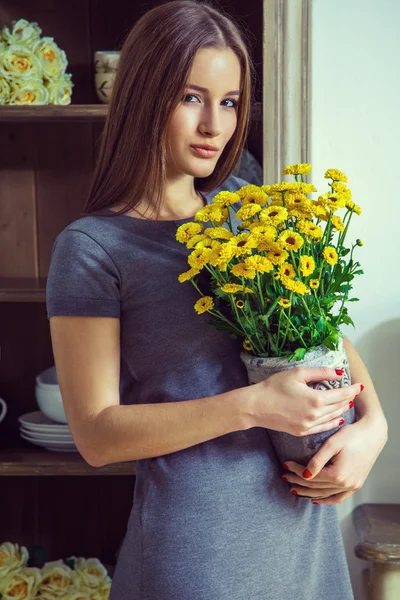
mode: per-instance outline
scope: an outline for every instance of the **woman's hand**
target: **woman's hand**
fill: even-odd
[[[353,424],[347,425],[330,437],[313,457],[305,469],[304,466],[292,461],[286,461],[285,466],[291,472],[284,475],[290,484],[290,493],[297,492],[298,497],[302,495],[318,499],[312,502],[320,504],[339,504],[345,500],[362,487],[377,458],[387,441],[387,424],[384,416],[373,419],[365,417]],[[327,464],[329,460],[332,464]]]

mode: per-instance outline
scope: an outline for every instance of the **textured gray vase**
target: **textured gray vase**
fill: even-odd
[[[240,356],[246,367],[250,384],[259,383],[275,373],[292,368],[305,367],[328,367],[334,369],[344,369],[344,374],[340,380],[330,381],[326,380],[307,384],[314,389],[331,389],[351,385],[349,362],[344,347],[342,338],[339,339],[338,351],[332,351],[321,345],[317,349],[308,351],[303,360],[289,363],[287,359],[278,357],[262,358],[256,357],[247,352],[242,352]],[[341,428],[337,427],[327,431],[306,436],[299,437],[283,432],[267,429],[270,438],[282,467],[286,461],[291,460],[306,466],[312,457],[329,437]],[[355,422],[355,407],[344,412],[342,417],[347,425]]]

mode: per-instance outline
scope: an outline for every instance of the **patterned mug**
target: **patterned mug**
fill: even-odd
[[[0,398],[0,422],[4,419],[7,413],[7,406],[4,400]]]

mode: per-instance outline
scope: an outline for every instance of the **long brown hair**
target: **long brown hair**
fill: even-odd
[[[166,180],[166,130],[170,119],[182,98],[197,50],[208,48],[223,49],[230,48],[237,55],[241,68],[240,98],[237,111],[237,128],[225,148],[211,176],[195,180],[195,190],[207,193],[218,187],[232,173],[242,153],[248,132],[253,89],[254,68],[247,47],[247,43],[236,24],[219,9],[211,7],[208,0],[173,0],[149,10],[135,24],[123,44],[96,165],[83,215],[92,214],[103,209],[110,208],[122,200],[125,206],[118,214],[124,214],[138,205],[142,197],[154,198],[158,216],[163,197]]]

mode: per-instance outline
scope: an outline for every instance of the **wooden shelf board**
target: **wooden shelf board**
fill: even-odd
[[[7,436],[3,434],[0,439],[0,476],[102,476],[135,475],[135,461],[106,465],[102,467],[91,467],[78,452],[67,453],[50,451],[33,445],[21,438]]]
[[[45,297],[46,279],[20,278],[0,278],[0,302],[44,302],[46,298]]]
[[[108,110],[108,105],[104,104],[87,104],[78,105],[71,104],[66,106],[52,105],[39,105],[35,106],[17,105],[4,105],[0,106],[0,122],[11,122],[15,121],[22,122],[38,122],[49,121],[53,122],[78,121],[104,121]]]

